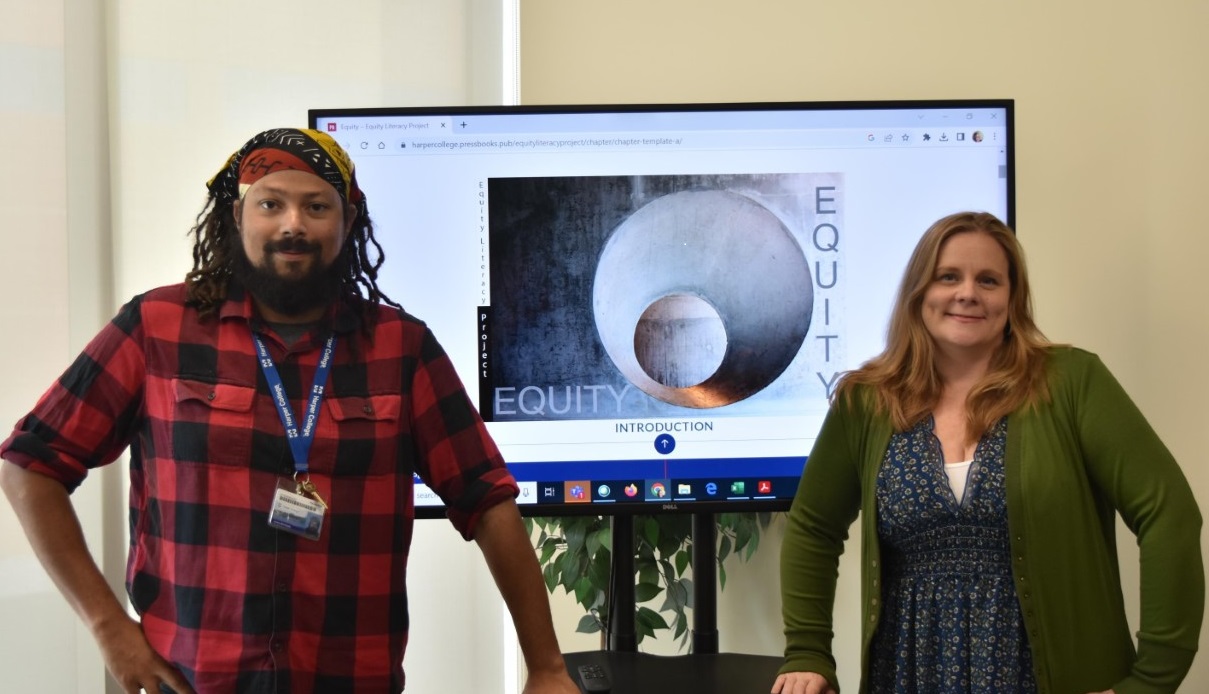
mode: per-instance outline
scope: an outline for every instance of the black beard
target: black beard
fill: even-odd
[[[253,265],[246,254],[237,235],[232,238],[230,253],[232,277],[258,300],[277,313],[287,316],[297,316],[327,305],[338,297],[342,279],[334,263],[324,267],[320,260],[321,245],[298,238],[289,238],[274,242],[267,242],[264,247],[264,259],[260,265]],[[316,257],[305,275],[294,278],[283,277],[272,269],[273,254],[287,251],[308,251]]]

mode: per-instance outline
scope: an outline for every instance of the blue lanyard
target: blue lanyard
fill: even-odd
[[[296,473],[307,475],[309,454],[314,434],[314,429],[331,365],[331,359],[334,348],[335,336],[329,336],[326,342],[316,370],[307,405],[305,423],[300,429],[284,389],[281,379],[273,361],[259,334],[253,333],[259,363],[267,382],[286,434],[295,463]]]

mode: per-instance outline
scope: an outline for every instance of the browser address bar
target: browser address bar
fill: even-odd
[[[366,155],[405,156],[429,154],[591,150],[598,151],[680,149],[775,149],[855,147],[910,147],[956,145],[994,145],[1002,136],[998,128],[970,129],[885,128],[876,130],[837,129],[765,132],[713,131],[633,133],[601,133],[549,135],[485,135],[442,137],[427,137],[414,135],[368,136],[349,138],[343,144],[353,153]]]

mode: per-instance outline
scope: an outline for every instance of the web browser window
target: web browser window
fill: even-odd
[[[785,508],[792,497],[837,378],[882,350],[889,311],[908,256],[922,232],[936,219],[959,210],[986,210],[1013,222],[1012,102],[1011,101],[421,109],[312,110],[311,126],[329,133],[352,154],[386,260],[378,283],[385,292],[433,328],[526,493],[520,501],[543,512],[585,512],[611,504],[635,508]],[[419,484],[417,503],[439,508],[441,500]]]

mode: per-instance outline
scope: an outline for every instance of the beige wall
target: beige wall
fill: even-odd
[[[1080,0],[1059,3],[928,0],[913,3],[756,0],[744,3],[718,0],[614,0],[608,3],[524,0],[521,7],[522,104],[981,98],[1014,98],[1017,106],[1017,227],[1030,259],[1039,322],[1051,338],[1099,352],[1182,463],[1204,509],[1209,509],[1209,472],[1202,459],[1209,419],[1209,363],[1203,356],[1209,336],[1204,269],[1209,253],[1209,236],[1202,231],[1209,148],[1209,82],[1203,76],[1209,53],[1203,33],[1209,22],[1209,4],[1200,0],[1109,4]],[[749,592],[736,581],[721,596],[722,649],[775,653],[782,647],[778,609],[764,594],[776,578],[774,562],[758,566]],[[854,589],[840,599],[838,622],[842,681],[854,685],[856,668],[858,607]],[[1124,529],[1125,592],[1136,615],[1137,551]],[[1209,657],[1199,657],[1183,691],[1209,690]],[[855,581],[856,565],[844,564],[842,580]],[[765,609],[763,619],[751,619],[751,609]]]

